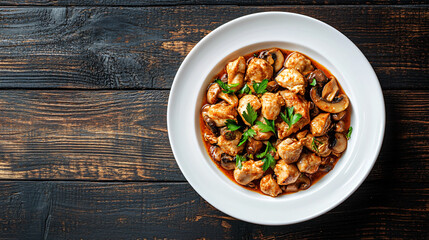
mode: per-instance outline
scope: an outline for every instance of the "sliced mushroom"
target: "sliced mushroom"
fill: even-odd
[[[213,145],[210,148],[210,154],[214,160],[218,162],[221,161],[221,157],[224,152],[222,151],[220,147]]]
[[[339,90],[339,88],[336,80],[335,77],[332,77],[330,81],[323,87],[322,94],[322,98],[323,98],[330,102],[332,101]]]
[[[313,87],[310,91],[310,96],[315,105],[323,111],[331,113],[338,113],[344,111],[349,105],[349,101],[348,97],[344,94],[340,94],[338,97],[334,98],[332,102],[329,102],[320,97],[317,87]]]
[[[269,82],[268,83],[266,89],[266,90],[270,92],[274,92],[277,91],[280,86],[276,81],[271,81]]]
[[[215,121],[214,121],[209,117],[207,115],[203,117],[204,122],[205,120],[206,125],[213,134],[217,137],[221,134],[219,134],[219,129],[217,127]]]
[[[333,169],[335,163],[335,159],[332,157],[324,157],[326,158],[322,158],[322,162],[320,166],[319,167],[319,171],[326,172],[328,172]]]
[[[340,154],[342,153],[346,150],[347,146],[347,140],[346,136],[342,133],[335,133],[335,139],[332,143],[331,146],[331,150],[332,148],[333,153]]]
[[[215,104],[216,103],[218,99],[218,95],[221,91],[219,84],[215,83],[214,83],[210,85],[208,90],[207,93],[207,102],[211,104]]]
[[[332,119],[335,121],[339,121],[343,119],[345,117],[346,113],[346,111],[342,111],[342,112],[331,114],[332,115]]]
[[[339,121],[335,124],[335,132],[344,132],[346,131],[346,127],[344,121],[341,120]]]
[[[318,69],[316,69],[310,73],[305,77],[307,77],[307,81],[308,83],[312,83],[313,81],[313,79],[315,79],[318,86],[320,87],[324,85],[325,85],[326,82],[328,82],[328,79],[322,70]]]
[[[222,167],[227,170],[231,170],[235,169],[235,165],[236,165],[234,157],[231,156],[225,153],[224,153],[222,154],[221,155],[221,160],[220,162]]]
[[[282,52],[278,49],[272,49],[268,51],[267,60],[273,67],[274,68],[274,72],[277,72],[283,67],[284,61],[285,60]]]
[[[310,122],[310,130],[313,135],[317,137],[320,136],[325,135],[329,129],[331,125],[331,121],[330,114],[328,113],[322,113],[318,115]]]
[[[285,191],[286,192],[296,192],[299,190],[304,190],[308,189],[311,185],[311,180],[305,174],[301,174],[295,183],[287,185]]]

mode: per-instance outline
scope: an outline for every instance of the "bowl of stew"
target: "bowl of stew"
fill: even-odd
[[[188,55],[177,72],[169,98],[167,120],[170,143],[177,162],[186,179],[199,194],[212,205],[226,214],[248,222],[270,225],[289,224],[307,220],[323,214],[339,204],[357,189],[369,173],[379,153],[384,135],[385,118],[384,101],[378,80],[372,68],[364,56],[354,44],[342,34],[328,25],[310,17],[285,12],[269,12],[249,15],[232,21],[216,29],[200,41]]]

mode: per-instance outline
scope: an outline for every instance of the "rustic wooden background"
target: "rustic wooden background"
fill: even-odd
[[[385,239],[390,238],[428,239],[429,173],[429,6],[427,1],[399,0],[314,0],[271,1],[149,0],[8,0],[0,1],[0,239],[157,239],[161,238],[188,239],[365,238]],[[215,28],[228,21],[247,14],[271,10],[301,13],[324,21],[342,32],[359,47],[374,67],[382,86],[386,104],[387,120],[385,138],[381,153],[369,177],[353,195],[338,207],[315,219],[300,224],[272,227],[245,223],[223,214],[204,201],[187,183],[176,164],[168,142],[166,123],[166,112],[169,90],[178,67],[187,54],[197,42]]]

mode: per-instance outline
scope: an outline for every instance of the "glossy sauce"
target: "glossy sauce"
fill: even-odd
[[[233,175],[234,170],[227,170],[222,167],[219,162],[215,161],[211,156],[210,151],[211,144],[204,140],[204,133],[210,132],[203,119],[202,114],[200,114],[200,124],[202,137],[207,153],[210,157],[219,170],[223,172],[229,179],[238,185],[252,191],[265,195],[259,188],[260,179],[252,181],[254,187],[244,186],[236,182]],[[310,189],[318,181],[329,172],[321,171],[320,170],[313,174],[305,174],[310,178],[311,182]],[[309,57],[302,53],[301,54],[309,59],[314,67],[323,71],[328,78],[334,75],[323,66]],[[347,130],[350,126],[350,106],[345,110],[346,114],[343,120]],[[257,57],[260,52],[270,49],[262,49],[243,56],[246,60],[246,62],[256,54]],[[214,79],[220,79],[226,72],[226,63],[225,67],[216,75]],[[295,51],[286,50],[277,48],[282,51],[285,57],[285,62],[289,55]],[[206,98],[207,94],[204,94],[202,101],[201,110],[207,103],[208,105]],[[340,157],[336,157],[332,155],[328,156],[334,158],[333,169],[341,156]],[[339,92],[345,94],[345,93],[341,86],[339,78],[337,81],[340,89]],[[271,174],[274,172],[270,167],[263,175]],[[283,68],[276,73],[273,73],[273,80],[277,74],[283,70]],[[295,193],[293,192],[283,192],[279,196],[281,195]],[[302,129],[299,132],[309,128],[309,124]],[[207,87],[208,91],[208,89],[213,80]],[[290,135],[295,137],[295,134]]]

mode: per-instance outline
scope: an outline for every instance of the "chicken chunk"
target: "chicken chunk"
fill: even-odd
[[[276,126],[279,138],[282,139],[298,131],[308,124],[310,121],[309,105],[307,101],[300,96],[288,90],[280,91],[280,94],[283,98],[287,107],[294,107],[294,114],[298,113],[302,116],[300,120],[291,127],[289,128],[288,124],[283,121],[276,123]]]
[[[253,82],[253,81],[259,83],[266,79],[270,80],[272,78],[273,72],[273,67],[265,60],[258,58],[253,58],[249,63],[246,73],[245,77],[245,81],[249,83],[250,86]]]
[[[312,65],[310,60],[303,55],[297,52],[294,52],[288,57],[284,65],[287,68],[293,68],[297,70],[304,75],[314,70],[314,68]]]
[[[297,166],[300,171],[300,172],[312,174],[316,172],[317,172],[318,169],[320,164],[321,164],[321,159],[320,157],[313,153],[303,153],[300,157],[298,163],[297,161]]]
[[[225,123],[227,119],[237,120],[236,119],[237,113],[233,105],[231,105],[223,101],[222,102],[212,105],[206,107],[204,107],[208,109],[203,109],[203,113],[202,111],[203,117],[207,116],[214,121],[217,127],[221,127],[225,126]]]
[[[239,85],[230,89],[236,91],[240,89],[244,86],[244,77],[246,69],[246,60],[241,55],[240,57],[233,61],[227,64],[226,69],[228,77],[228,83],[229,85],[236,84],[238,83]]]
[[[306,82],[304,78],[301,73],[297,70],[293,68],[287,68],[285,69],[279,73],[275,79],[278,84],[283,87],[286,88],[292,92],[295,93],[299,94],[304,95],[305,92]]]
[[[285,161],[281,160],[279,161],[278,161],[274,169],[275,174],[277,179],[277,183],[280,185],[286,185],[294,183],[299,177],[300,173],[297,167],[293,164],[287,164]]]
[[[261,141],[268,140],[272,135],[273,137],[274,133],[270,131],[271,132],[262,132],[260,128],[255,124],[252,128],[256,133],[256,135],[252,137],[256,140]],[[266,124],[266,122],[262,115],[260,115],[255,122],[260,121],[265,124]]]
[[[310,126],[310,130],[313,135],[317,137],[320,136],[325,135],[331,126],[331,120],[330,113],[321,113],[318,115],[311,121]]]
[[[298,141],[292,138],[287,138],[279,144],[277,146],[277,151],[282,160],[283,160],[287,163],[292,163],[298,160],[302,151],[303,147],[300,141]]]
[[[279,114],[281,109],[281,105],[283,101],[282,97],[280,95],[268,92],[261,97],[261,100],[262,108],[261,112],[263,116],[269,120],[275,120]]]
[[[273,197],[275,197],[282,193],[282,191],[279,186],[277,182],[274,179],[271,174],[268,174],[261,179],[260,184],[260,188],[262,192]]]
[[[242,114],[243,114],[243,112],[247,111],[247,106],[250,102],[250,104],[255,111],[256,111],[261,108],[261,104],[259,99],[257,96],[253,95],[245,95],[239,100],[239,104],[237,110],[240,115],[242,118],[245,124],[250,126],[250,122],[249,124],[244,118]]]
[[[223,129],[222,128],[221,133],[221,134],[218,138],[217,144],[225,153],[229,155],[234,156],[241,152],[244,149],[245,145],[237,146],[241,140],[242,134],[240,131],[231,131]]]
[[[257,161],[249,160],[242,163],[242,167],[241,169],[237,168],[235,168],[234,173],[234,178],[237,182],[238,183],[242,185],[246,185],[253,181],[253,180],[261,178],[264,172],[262,168],[263,164],[263,162],[261,161]]]

